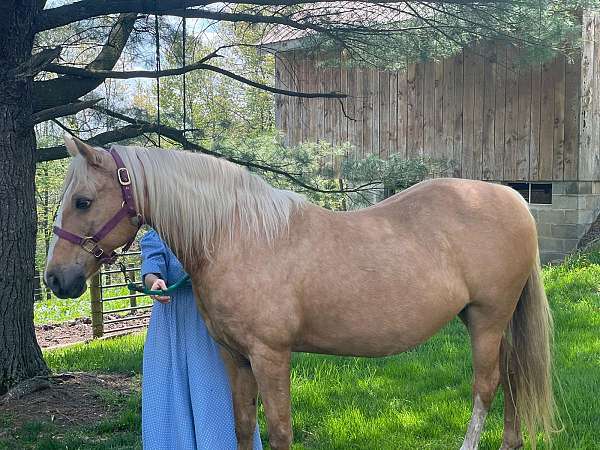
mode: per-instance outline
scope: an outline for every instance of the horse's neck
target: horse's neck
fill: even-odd
[[[226,188],[215,187],[214,174],[215,169],[209,165],[219,162],[208,160],[200,161],[191,155],[179,155],[176,163],[166,160],[158,166],[159,174],[155,163],[148,172],[145,181],[152,184],[144,187],[144,218],[147,223],[158,231],[165,243],[169,246],[182,262],[190,257],[190,248],[194,247],[194,256],[205,253],[208,248],[219,244],[215,241],[222,230],[223,218],[231,215],[231,200],[222,201],[223,197],[218,195],[224,192],[228,195],[236,195],[232,192],[228,193]],[[167,154],[157,153],[156,158]]]
[[[242,240],[271,241],[287,229],[289,218],[304,199],[295,194],[274,189],[264,181],[234,165],[214,158],[190,154],[169,155],[161,152],[152,155],[146,151],[140,151],[138,158],[144,169],[144,219],[153,226],[182,262],[201,257],[208,259],[223,245],[223,241],[238,242]],[[160,161],[163,154],[165,159]]]
[[[144,177],[143,216],[144,222],[157,231],[163,241],[171,250],[188,271],[190,257],[188,253],[189,249],[184,246],[186,240],[182,238],[186,231],[194,227],[194,216],[185,212],[184,208],[198,208],[202,205],[206,206],[206,197],[201,190],[195,189],[190,180],[196,179],[199,185],[204,181],[193,166],[195,162],[193,156],[189,154],[189,163],[183,165],[174,163],[167,152],[157,151],[151,157],[158,162],[160,173],[158,173],[155,165],[153,170],[142,164],[141,168],[144,173]],[[168,186],[170,189],[163,189],[164,197],[157,195],[149,195],[149,183],[156,183],[160,186],[167,182],[176,184]],[[193,259],[198,262],[205,258],[199,250]]]

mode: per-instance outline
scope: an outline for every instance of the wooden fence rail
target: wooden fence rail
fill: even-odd
[[[106,334],[122,332],[140,328],[147,325],[150,314],[138,314],[152,308],[152,304],[146,304],[138,303],[138,300],[147,299],[147,295],[126,289],[128,282],[124,279],[121,269],[117,269],[112,266],[104,266],[92,279],[90,285],[90,294],[93,337],[98,338]],[[140,251],[131,251],[123,255],[127,273],[131,281],[140,281]],[[129,307],[109,307],[110,303],[125,299],[129,299]],[[114,289],[122,291],[115,295]],[[108,290],[114,291],[107,295]]]
[[[124,279],[121,269],[111,266],[103,266],[100,271],[91,278],[89,283],[90,303],[93,338],[98,338],[108,333],[116,333],[144,327],[148,322],[149,314],[139,314],[146,310],[150,310],[152,306],[147,295],[138,293],[127,288],[128,282]],[[140,282],[140,251],[132,251],[124,254],[124,260],[129,278],[133,281]],[[52,298],[52,293],[43,282],[43,275],[40,271],[34,278],[34,301],[38,302]],[[111,306],[112,302],[128,299],[128,307]],[[135,324],[129,324],[134,320]]]
[[[41,301],[46,299],[50,299],[52,294],[50,289],[46,287],[43,281],[43,273],[39,272],[34,277],[34,302]]]

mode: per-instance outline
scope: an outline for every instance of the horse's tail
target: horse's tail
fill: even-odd
[[[550,434],[555,428],[555,406],[552,383],[552,356],[551,348],[553,337],[553,322],[541,275],[540,259],[538,251],[535,264],[520,297],[507,331],[508,343],[507,366],[504,370],[508,370],[508,377],[510,381],[511,397],[515,405],[518,416],[523,420],[529,434],[532,448],[536,449],[536,434],[538,430],[542,431],[546,440],[550,443]]]

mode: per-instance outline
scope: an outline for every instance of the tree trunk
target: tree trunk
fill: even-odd
[[[47,368],[36,340],[33,322],[33,297],[36,230],[35,195],[35,136],[30,120],[32,112],[32,79],[15,76],[12,71],[31,57],[33,38],[32,24],[37,10],[38,0],[3,0],[0,9],[0,287],[3,291],[0,295],[0,394],[6,392],[9,387],[27,378],[46,373]]]

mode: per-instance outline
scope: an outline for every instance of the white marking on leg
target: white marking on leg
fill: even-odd
[[[479,395],[476,395],[474,402],[473,409],[471,418],[465,438],[460,450],[477,450],[481,434],[482,434],[483,428],[487,414],[487,412]]]

